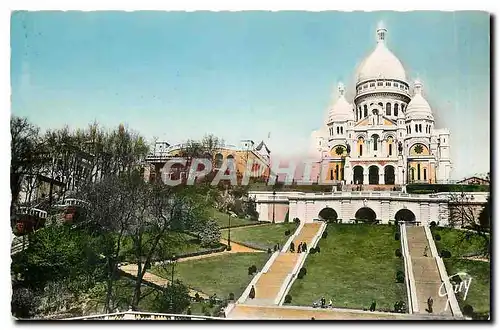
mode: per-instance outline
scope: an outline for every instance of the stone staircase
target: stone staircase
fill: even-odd
[[[302,253],[293,252],[280,252],[277,257],[271,265],[267,272],[263,272],[258,279],[254,286],[255,290],[255,298],[253,299],[247,298],[244,303],[248,305],[275,305],[275,300],[279,294],[284,282],[287,280],[287,276],[293,271]],[[305,223],[300,231],[293,240],[296,252],[300,242],[306,242],[308,249],[309,249],[314,237],[320,229],[322,223]]]
[[[418,226],[407,227],[407,238],[415,282],[416,294],[418,302],[419,313],[423,313],[428,314],[427,309],[427,299],[431,296],[434,302],[432,315],[452,315],[449,305],[445,313],[444,310],[447,303],[447,297],[439,297],[439,290],[442,282],[439,273],[438,267],[429,247],[429,244],[425,234],[424,227]],[[424,255],[424,251],[427,246],[427,256]]]
[[[313,222],[315,223],[306,223],[300,232],[293,241],[295,246],[296,251],[298,246],[301,242],[305,242],[307,245],[307,249],[311,248],[310,244],[311,244],[312,240],[320,228],[322,223],[318,222]]]
[[[288,274],[294,267],[300,255],[296,253],[283,253],[282,251],[271,266],[268,272],[261,275],[255,286],[256,293],[255,297],[261,299],[269,299],[273,301],[277,295],[283,282]]]

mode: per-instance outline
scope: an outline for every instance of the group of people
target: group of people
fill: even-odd
[[[325,297],[323,297],[317,302],[313,302],[313,307],[315,308],[319,307],[324,308],[329,308],[333,307],[333,303],[331,299],[329,301],[327,305]]]
[[[296,253],[297,252],[298,253],[307,252],[307,244],[304,242],[302,242],[298,245]],[[291,241],[290,248],[290,252],[295,252],[295,244],[292,242]]]

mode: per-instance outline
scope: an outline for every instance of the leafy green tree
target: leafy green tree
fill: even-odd
[[[198,233],[201,241],[201,245],[205,247],[211,247],[215,246],[219,243],[221,238],[221,234],[220,229],[217,222],[212,219],[204,221]]]
[[[156,297],[153,304],[155,309],[159,312],[163,313],[182,314],[190,304],[189,288],[178,280],[171,284],[167,285]]]

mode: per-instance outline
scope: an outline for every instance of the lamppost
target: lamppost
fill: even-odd
[[[275,208],[276,192],[276,186],[278,178],[278,175],[276,175],[276,179],[273,189],[273,207],[272,222],[274,225],[275,221]]]
[[[231,235],[230,237],[231,231],[231,216],[228,212],[229,221],[228,234],[228,247],[231,247]]]
[[[174,274],[176,261],[176,257],[174,254],[171,259],[170,263],[172,266],[171,280],[170,301],[170,310],[173,314],[173,305],[174,307],[173,301],[174,291],[173,293],[174,278]]]

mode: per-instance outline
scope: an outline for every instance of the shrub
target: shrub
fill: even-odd
[[[201,300],[200,296],[198,292],[196,292],[195,295],[195,300],[196,302],[200,302]]]
[[[229,293],[229,300],[232,300],[230,301],[235,300],[235,298],[234,293],[230,292],[232,293]]]
[[[473,307],[470,305],[468,304],[463,307],[463,314],[467,316],[472,316],[474,312]]]
[[[320,245],[316,246],[315,251],[317,252],[315,253],[320,253],[320,246],[318,246]]]
[[[399,248],[395,250],[395,256],[399,258],[403,257],[402,256],[401,250]]]
[[[311,254],[315,254],[316,253],[316,249],[313,247],[314,248],[310,248],[309,253]]]
[[[436,241],[440,241],[441,240],[441,236],[438,234],[436,234],[434,238],[435,238]]]
[[[299,271],[299,272],[297,276],[298,279],[302,279],[307,273],[307,272],[306,268],[302,267]]]
[[[292,296],[289,294],[288,293],[285,297],[284,303],[288,303],[288,304],[292,302]]]
[[[289,223],[289,212],[287,212],[285,216],[284,223]]]
[[[291,230],[286,230],[285,232],[285,236],[289,236],[291,232],[289,231]]]
[[[300,219],[296,217],[296,218],[293,219],[293,222],[298,225],[300,224]]]
[[[231,251],[232,249],[232,248],[229,244],[226,249],[227,251]]]
[[[248,275],[253,275],[254,273],[254,271],[252,267],[248,267]]]
[[[398,270],[396,274],[396,282],[399,283],[403,283],[405,278],[404,272],[400,270]]]
[[[325,230],[322,235],[322,238],[325,239],[327,238],[328,234],[329,233]]]
[[[394,307],[394,311],[397,313],[405,313],[406,311],[406,303],[403,301],[399,301],[395,303]]]
[[[437,226],[436,222],[435,221],[431,221],[430,226],[432,228]]]
[[[444,258],[449,258],[451,257],[451,253],[447,250],[442,250],[441,253],[441,257]]]
[[[272,253],[271,249],[269,248],[268,247],[267,253],[270,254]]]
[[[255,272],[253,273],[257,272],[257,267],[254,265],[251,266],[253,272]]]
[[[395,235],[395,240],[398,241],[400,240],[400,233],[396,232]]]

